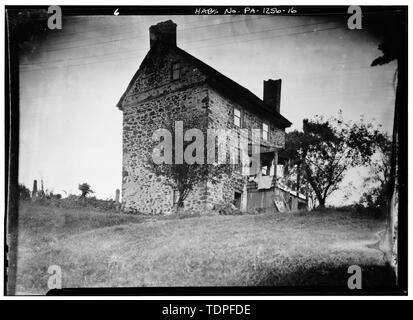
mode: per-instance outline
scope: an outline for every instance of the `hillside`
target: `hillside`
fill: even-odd
[[[370,245],[378,241],[377,233],[384,228],[384,222],[356,217],[346,212],[313,212],[232,216],[209,216],[180,219],[174,217],[162,218],[147,217],[117,213],[105,213],[83,210],[68,210],[21,203],[20,209],[17,294],[46,294],[48,276],[47,269],[50,265],[59,265],[63,272],[63,287],[176,286],[336,286],[347,289],[347,268],[354,263],[363,267],[363,286],[367,288],[388,283],[381,252]]]

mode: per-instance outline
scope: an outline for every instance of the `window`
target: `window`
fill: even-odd
[[[177,205],[179,198],[179,191],[177,189],[173,189],[173,196],[172,201],[173,199],[173,205]]]
[[[266,157],[263,157],[261,160],[261,172],[262,176],[263,176],[274,175],[272,174],[271,173],[271,169],[273,162],[272,160]]]
[[[172,80],[178,80],[180,77],[180,63],[173,63],[172,66]]]
[[[268,166],[264,166],[261,168],[261,172],[262,176],[266,176],[269,175],[269,170]]]
[[[241,126],[241,112],[238,108],[234,108],[234,124],[239,127]]]
[[[267,123],[263,123],[262,130],[262,134],[263,140],[267,141],[268,139],[268,133],[269,127]]]

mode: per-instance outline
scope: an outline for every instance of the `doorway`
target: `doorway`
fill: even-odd
[[[235,192],[234,195],[234,204],[239,210],[241,207],[241,197],[243,195],[239,192]]]

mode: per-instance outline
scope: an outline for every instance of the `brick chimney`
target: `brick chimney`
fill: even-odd
[[[273,108],[279,113],[280,113],[280,109],[281,87],[281,79],[275,80],[270,79],[266,81],[264,79],[264,92],[263,97],[264,103],[266,103],[269,107]]]
[[[152,26],[149,28],[150,38],[150,47],[152,48],[155,43],[160,42],[166,45],[172,46],[176,46],[176,28],[177,26],[173,21],[170,20],[162,22]]]

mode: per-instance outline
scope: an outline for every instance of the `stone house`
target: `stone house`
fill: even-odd
[[[174,112],[204,112],[210,128],[226,128],[236,130],[243,128],[251,128],[260,129],[262,133],[260,144],[261,172],[260,176],[271,180],[268,186],[260,188],[256,177],[243,176],[236,170],[216,185],[212,185],[208,182],[203,183],[190,193],[185,201],[185,208],[203,213],[214,204],[233,203],[243,211],[259,208],[272,210],[276,207],[274,197],[277,197],[276,178],[276,171],[278,160],[278,150],[284,147],[285,129],[292,123],[280,114],[281,79],[264,81],[263,101],[248,90],[180,48],[176,44],[176,24],[169,20],[150,27],[150,49],[116,106],[123,112],[123,157],[122,204],[125,211],[134,211],[149,214],[171,214],[176,196],[176,191],[165,185],[163,177],[157,177],[144,166],[145,156],[150,152],[151,138],[154,130],[158,129],[161,116],[167,110]]]

